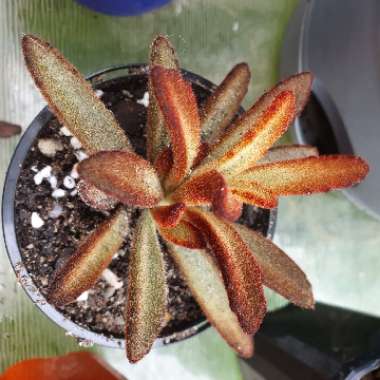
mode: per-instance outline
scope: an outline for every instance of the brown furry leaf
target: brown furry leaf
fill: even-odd
[[[255,206],[263,208],[269,209],[277,207],[278,202],[277,197],[274,193],[269,190],[261,185],[252,181],[238,180],[233,178],[228,181],[229,186],[233,195],[238,201]]]
[[[126,348],[127,356],[130,362],[137,362],[150,351],[152,345],[159,334],[164,324],[165,318],[167,289],[163,256],[153,221],[148,210],[144,210],[141,215],[137,223],[131,252],[128,277],[128,281],[127,302],[125,315],[126,325]]]
[[[82,201],[87,205],[97,210],[111,210],[117,206],[118,200],[109,196],[102,191],[97,188],[89,183],[84,181],[85,180],[80,180],[77,185],[78,194]]]
[[[153,85],[150,77],[148,82],[149,94],[149,101],[147,123],[147,155],[149,160],[153,163],[161,151],[169,146],[170,142],[165,126],[165,122],[154,94]],[[166,37],[159,35],[154,40],[151,46],[150,57],[150,70],[155,66],[161,66],[168,69],[178,69],[179,65],[174,48]]]
[[[235,198],[231,192],[223,175],[219,173],[215,170],[211,170],[198,176],[191,178],[187,181],[174,192],[171,197],[175,202],[182,202],[189,206],[203,206],[212,205],[215,213],[221,217],[231,221],[235,221],[240,217],[242,210],[242,203]]]
[[[295,304],[301,307],[310,309],[314,308],[314,301],[311,286],[304,273],[291,258],[290,258],[278,247],[259,233],[239,224],[235,224],[235,228],[245,242],[249,247],[256,259],[263,273],[263,281],[265,285],[274,290]]]
[[[236,114],[244,97],[247,92],[250,78],[250,71],[248,65],[245,63],[240,63],[231,70],[223,81],[213,93],[208,98],[202,108],[201,117],[201,124],[203,139],[210,144],[212,144],[217,141],[223,134],[226,128],[230,123]]]
[[[147,208],[155,206],[163,196],[163,194],[159,179],[155,170],[151,164],[139,156],[131,152],[121,151],[105,151],[94,154],[89,158],[80,162],[78,166],[78,171],[82,179],[91,184],[112,197],[127,205]]]
[[[156,159],[154,163],[154,166],[159,176],[161,182],[163,182],[170,171],[172,167],[173,163],[173,157],[171,148],[164,148],[164,149],[160,151],[161,152],[157,154]]]
[[[351,186],[363,180],[367,174],[369,169],[368,164],[359,157],[343,155],[330,155],[332,156],[309,157],[305,158],[272,163],[256,166],[240,174],[237,178],[241,178],[245,181],[252,181],[266,188],[277,195],[285,195],[308,194],[344,188]]]
[[[307,145],[283,145],[277,146],[272,148],[268,150],[267,154],[260,160],[255,164],[257,165],[290,160],[303,158],[310,157],[318,157],[319,155],[317,148]]]
[[[198,154],[200,143],[200,123],[196,99],[194,95],[190,84],[183,79],[179,71],[175,70],[166,69],[160,66],[155,66],[151,71],[151,78],[155,95],[165,120],[165,124],[169,132],[173,157],[173,165],[165,181],[165,189],[171,190],[178,186],[188,174]]]
[[[260,268],[250,250],[232,224],[216,217],[213,213],[199,210],[201,209],[192,208],[187,211],[186,216],[203,234],[216,258],[222,273],[228,294],[231,309],[236,313],[240,324],[245,332],[249,334],[253,334],[257,331],[261,324],[266,312],[266,303],[262,286],[262,274]]]
[[[184,203],[177,203],[167,206],[162,206],[151,209],[151,213],[153,217],[155,222],[161,227],[167,228],[169,227],[173,227],[177,225],[181,219],[185,211],[186,207]]]
[[[132,149],[129,141],[123,130],[118,124],[114,116],[96,96],[90,85],[73,65],[66,60],[60,52],[38,37],[30,35],[25,35],[22,40],[22,47],[26,64],[37,86],[47,101],[50,107],[61,123],[65,125],[79,140],[88,153],[93,153],[106,150]]]
[[[159,227],[159,232],[162,237],[167,241],[180,246],[193,249],[201,249],[206,247],[205,241],[200,231],[187,221],[182,219],[176,226],[167,228]]]
[[[110,263],[114,254],[119,250],[128,232],[129,224],[128,216],[126,212],[123,208],[119,208],[116,212],[113,217],[105,221],[93,232],[89,235],[85,241],[69,259],[67,263],[57,272],[50,286],[48,296],[48,301],[57,306],[66,304],[75,301],[78,296],[86,290],[93,286],[103,271]]]
[[[224,284],[220,270],[210,255],[204,250],[200,250],[188,249],[170,244],[169,251],[197,302],[206,316],[208,320],[233,349],[241,356],[247,358],[253,356],[253,344],[252,337],[243,331],[234,312],[230,308],[228,297]]]
[[[268,150],[286,131],[295,116],[295,96],[290,91],[284,91],[278,95],[260,115],[256,115],[255,106],[239,119],[226,133],[211,149],[209,154],[193,175],[194,176],[200,172],[215,169],[228,177],[235,175],[251,166],[265,155]],[[255,116],[254,118],[250,117],[252,112]]]

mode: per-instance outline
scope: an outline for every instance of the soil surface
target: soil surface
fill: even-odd
[[[96,211],[82,202],[76,191],[75,186],[78,180],[73,169],[78,160],[84,157],[84,152],[54,118],[40,131],[25,160],[18,180],[15,203],[16,227],[18,241],[25,266],[38,289],[45,295],[50,281],[54,273],[75,250],[79,243],[109,215],[109,213]],[[109,269],[115,277],[105,276],[98,280],[95,286],[75,302],[59,308],[67,318],[95,332],[101,333],[109,337],[124,338],[124,326],[123,311],[125,302],[128,267],[128,252],[130,245],[130,239],[138,211],[130,208],[131,218],[131,232],[124,245],[111,262]],[[145,75],[134,75],[109,81],[97,86],[98,94],[104,102],[115,114],[119,122],[128,135],[137,153],[145,156],[145,135],[146,109],[144,95],[147,90],[147,83]],[[204,316],[184,283],[167,253],[165,253],[168,287],[168,323],[161,333],[163,337],[178,333],[204,320]],[[240,222],[266,233],[270,212],[246,206]],[[207,97],[208,91],[194,83],[194,90],[200,103]]]

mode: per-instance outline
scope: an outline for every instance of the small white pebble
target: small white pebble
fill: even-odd
[[[76,185],[75,179],[73,177],[69,176],[65,176],[63,180],[63,184],[65,188],[69,189],[73,189]]]
[[[149,92],[145,92],[143,97],[142,99],[138,99],[136,102],[139,104],[144,105],[142,106],[148,107],[149,103]]]
[[[70,196],[75,196],[77,193],[78,192],[77,189],[74,189],[74,190],[70,192]]]
[[[40,185],[42,183],[43,179],[47,178],[51,176],[52,167],[50,165],[45,167],[35,174],[34,179],[34,181],[36,185]]]
[[[239,22],[235,21],[233,24],[232,29],[233,32],[237,32],[239,29]]]
[[[63,213],[63,209],[62,206],[57,203],[56,203],[53,208],[49,213],[49,217],[53,219],[55,219],[59,217]]]
[[[44,224],[44,222],[43,220],[37,212],[32,212],[31,219],[31,224],[33,228],[37,229],[41,228]]]
[[[110,286],[115,288],[116,289],[120,289],[123,285],[123,283],[116,274],[109,269],[107,267],[102,273],[102,277]]]
[[[38,148],[41,153],[46,156],[51,158],[55,156],[57,152],[63,150],[63,146],[61,142],[57,140],[48,138],[40,138],[38,142]]]
[[[84,291],[81,295],[77,297],[76,301],[81,302],[87,301],[88,299],[89,293],[88,291]]]
[[[79,150],[74,153],[78,161],[83,161],[85,159],[89,157],[84,151],[80,150]]]
[[[68,128],[64,126],[63,125],[60,129],[60,133],[65,136],[72,136],[72,134]]]
[[[76,149],[80,149],[82,146],[82,145],[78,139],[74,136],[75,137],[71,137],[70,142],[71,146],[76,150]]]
[[[79,178],[79,174],[77,170],[78,164],[75,164],[72,169],[70,175],[72,178],[77,179]]]
[[[65,196],[66,195],[66,191],[60,188],[56,189],[51,193],[53,194],[51,194],[53,198],[61,198]]]
[[[46,178],[50,185],[53,190],[57,188],[57,182],[58,184],[57,177],[53,175],[52,175]]]
[[[100,98],[104,95],[104,91],[100,89],[96,89],[95,92],[96,96],[99,98]]]

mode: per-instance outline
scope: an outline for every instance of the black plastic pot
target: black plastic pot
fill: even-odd
[[[91,331],[71,321],[47,302],[33,282],[23,263],[16,234],[15,223],[15,211],[14,207],[16,191],[16,186],[22,165],[35,139],[40,131],[54,116],[46,106],[32,122],[23,135],[13,155],[7,174],[3,193],[2,208],[3,232],[9,259],[20,283],[30,298],[45,315],[72,335],[83,341],[110,347],[124,347],[124,340],[105,336]],[[143,64],[117,66],[97,72],[88,78],[95,87],[100,84],[118,78],[134,75],[147,75],[148,66]],[[189,326],[182,331],[156,340],[155,347],[183,340],[196,334],[209,327],[209,323],[205,320]],[[210,93],[217,87],[207,80],[197,75],[187,71],[182,71],[186,79]],[[271,238],[274,232],[277,210],[266,211],[265,230],[267,237]]]

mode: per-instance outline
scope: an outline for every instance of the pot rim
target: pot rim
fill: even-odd
[[[33,281],[24,265],[18,243],[15,226],[15,210],[14,205],[16,193],[17,181],[24,161],[32,144],[43,126],[55,116],[46,105],[37,115],[26,129],[15,149],[8,167],[4,183],[2,201],[2,223],[4,240],[7,254],[18,281],[28,296],[40,311],[59,326],[66,330],[66,334],[75,337],[84,345],[96,344],[113,348],[125,348],[125,339],[110,337],[92,331],[73,322],[47,302]],[[149,69],[148,64],[128,64],[112,66],[95,72],[86,77],[93,86],[114,79],[129,75],[147,74]],[[174,333],[166,337],[156,339],[153,348],[185,340],[203,331],[211,325],[206,319],[188,327],[182,331]],[[183,75],[193,83],[197,84],[206,89],[214,91],[217,86],[206,79],[186,70],[182,70]],[[277,209],[271,209],[269,213],[268,227],[266,236],[271,239],[274,233],[277,214]],[[105,74],[119,74],[113,77],[104,79]],[[120,72],[125,70],[125,74],[121,77]]]

